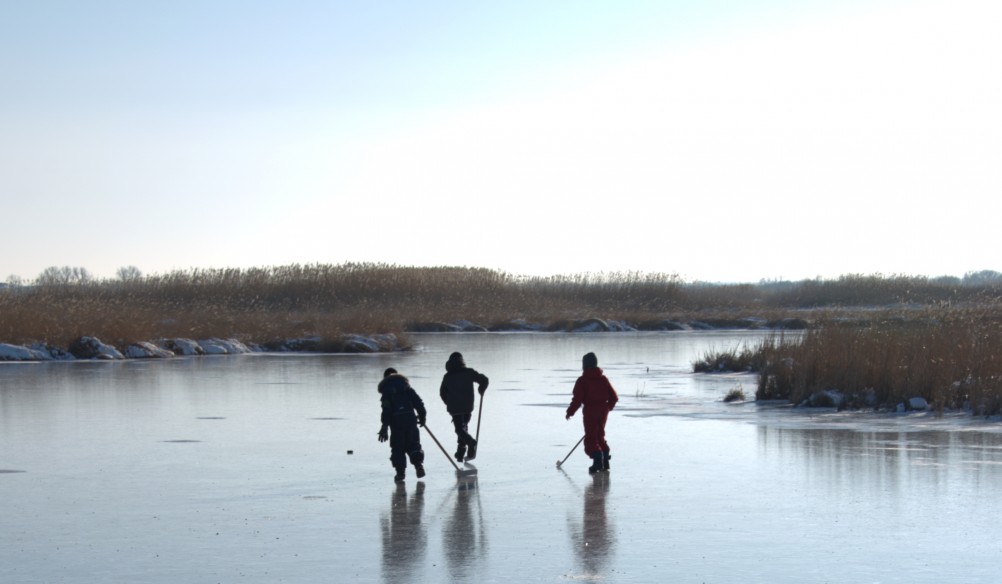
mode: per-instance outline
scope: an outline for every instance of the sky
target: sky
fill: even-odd
[[[148,274],[191,269],[355,262],[485,267],[525,276],[630,271],[673,273],[690,281],[750,282],[859,274],[958,275],[983,269],[1002,270],[996,227],[1002,206],[1002,4],[989,0],[757,0],[428,2],[252,1],[9,0],[0,3],[0,246],[0,280],[34,278],[49,266],[76,266],[108,279],[126,265]]]

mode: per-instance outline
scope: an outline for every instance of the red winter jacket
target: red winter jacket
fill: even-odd
[[[583,404],[586,411],[592,408],[604,408],[611,412],[618,400],[618,396],[608,379],[604,375],[601,367],[586,368],[577,380],[574,387],[572,400],[566,412],[568,417],[572,416]]]

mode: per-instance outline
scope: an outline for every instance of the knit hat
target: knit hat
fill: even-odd
[[[391,375],[399,373],[393,368],[387,368],[384,372],[383,377],[385,378]]]
[[[582,358],[582,362],[583,368],[593,368],[598,366],[597,356],[593,352],[589,352]]]

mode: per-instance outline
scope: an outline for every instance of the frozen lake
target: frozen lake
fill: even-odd
[[[720,402],[728,390],[740,385],[751,399],[756,379],[746,375],[694,375],[689,364],[708,349],[726,349],[763,338],[753,332],[677,332],[667,333],[415,335],[419,351],[388,355],[253,355],[148,361],[0,365],[0,535],[0,583],[459,582],[888,583],[997,582],[1002,553],[1002,426],[998,423],[928,415],[848,414]],[[437,392],[448,354],[457,350],[492,381],[484,402],[476,478],[461,480],[428,434],[422,434],[428,476],[394,485],[388,445],[378,443],[379,403],[375,386],[389,365],[409,377],[429,409],[428,426],[451,453],[455,436]],[[559,470],[555,467],[582,435],[580,413],[568,423],[563,417],[583,354],[593,350],[622,399],[606,426],[613,455],[611,474],[590,476],[581,448]]]

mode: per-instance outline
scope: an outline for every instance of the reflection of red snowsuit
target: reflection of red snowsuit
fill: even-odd
[[[577,379],[574,387],[572,400],[566,412],[567,417],[573,416],[577,409],[583,405],[583,422],[585,434],[584,443],[585,452],[589,457],[598,452],[608,451],[609,447],[605,439],[605,426],[608,414],[618,401],[618,395],[599,367],[584,368],[582,376]]]

